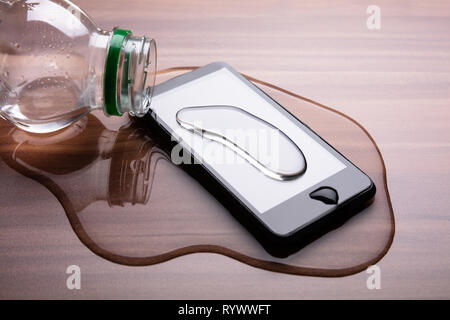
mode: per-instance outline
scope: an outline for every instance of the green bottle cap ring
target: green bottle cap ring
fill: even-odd
[[[122,50],[122,46],[128,34],[132,33],[132,31],[115,28],[113,32],[110,42],[106,60],[104,80],[104,97],[105,111],[107,115],[113,115],[120,116],[123,114],[118,110],[117,97],[117,90],[116,86],[117,82],[117,71],[118,71],[120,55]]]

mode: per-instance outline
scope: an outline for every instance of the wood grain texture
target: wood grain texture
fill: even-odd
[[[382,271],[382,290],[371,291],[366,288],[367,273],[342,278],[328,279],[283,275],[256,269],[222,256],[205,253],[188,256],[150,267],[135,268],[116,265],[97,257],[78,241],[71,228],[60,205],[49,192],[0,163],[3,179],[16,182],[2,187],[0,195],[2,213],[21,215],[30,216],[28,228],[14,222],[1,237],[0,297],[29,298],[296,298],[450,298],[450,201],[448,194],[450,175],[450,33],[450,3],[443,1],[377,1],[382,13],[382,29],[370,32],[366,27],[366,8],[370,3],[355,1],[249,1],[132,1],[124,12],[123,1],[93,1],[77,0],[77,4],[89,13],[98,25],[106,29],[118,25],[132,29],[136,34],[148,34],[158,41],[159,69],[185,65],[200,65],[219,60],[226,61],[240,71],[333,107],[351,116],[364,125],[377,141],[386,162],[389,186],[396,215],[396,237],[390,251],[379,264]],[[83,268],[82,291],[68,291],[65,286],[65,269],[73,263]],[[14,201],[9,193],[19,194],[29,187],[37,192],[24,195],[22,202]],[[51,210],[50,218],[44,220],[39,217],[39,202]],[[35,230],[47,230],[39,234],[33,234],[33,225]]]

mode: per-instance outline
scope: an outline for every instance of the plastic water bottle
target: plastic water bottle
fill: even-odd
[[[116,28],[112,31],[105,31],[97,28],[88,16],[71,2],[63,0],[0,0],[0,116],[22,129],[31,132],[42,133],[55,131],[63,128],[81,118],[94,109],[102,109],[107,116],[120,116],[126,112],[135,116],[143,116],[149,109],[155,81],[156,63],[156,42],[148,37],[135,37],[131,31]]]

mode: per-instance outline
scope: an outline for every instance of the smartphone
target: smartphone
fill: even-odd
[[[146,116],[145,121],[155,130],[159,130],[166,140],[171,140],[172,156],[177,145],[183,147],[183,159],[191,158],[191,163],[178,163],[197,179],[229,209],[231,213],[249,229],[266,247],[274,244],[305,243],[354,214],[355,210],[375,196],[375,186],[369,177],[325,141],[317,134],[270,97],[224,62],[215,62],[169,80],[155,87],[150,113]],[[209,109],[202,117],[212,117],[209,121],[226,126],[227,121],[233,127],[241,118],[235,112],[236,121],[227,120],[219,109],[224,107],[237,108],[269,125],[271,129],[276,128],[301,150],[301,155],[284,154],[281,148],[280,155],[287,167],[291,166],[298,176],[293,175],[286,179],[266,174],[246,158],[235,165],[213,161],[210,156],[205,156],[205,150],[210,155],[212,150],[223,148],[223,144],[197,133],[206,132],[202,126],[186,128],[179,120],[180,109],[205,107]],[[297,163],[290,165],[289,159]],[[303,155],[303,168],[300,159]],[[237,151],[230,149],[228,153]],[[219,107],[216,113],[214,107]]]

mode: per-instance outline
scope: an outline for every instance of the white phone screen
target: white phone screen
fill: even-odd
[[[159,121],[172,136],[183,143],[203,164],[207,169],[215,175],[239,197],[243,202],[248,204],[261,214],[280,204],[346,168],[346,165],[334,156],[312,138],[295,123],[257,93],[245,82],[231,72],[226,67],[160,93],[156,88],[151,107],[157,116]],[[305,173],[296,179],[288,181],[279,181],[265,175],[249,163],[245,161],[233,165],[210,160],[211,151],[223,152],[223,147],[220,143],[213,141],[206,141],[202,137],[183,128],[177,123],[176,114],[181,109],[188,106],[228,105],[239,107],[261,119],[265,120],[281,130],[303,151],[307,164],[307,169]]]

